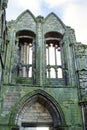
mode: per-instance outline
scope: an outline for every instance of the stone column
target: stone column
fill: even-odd
[[[21,63],[23,64],[24,57],[23,52],[23,46],[21,42],[20,46],[21,44]]]
[[[67,28],[65,34],[63,38],[64,44],[63,43],[64,53],[65,57],[64,55],[65,60],[65,64],[67,68],[66,72],[67,70],[67,77],[68,83],[67,81],[68,85],[69,85],[73,87],[77,86],[76,85],[76,81],[75,68],[75,62],[74,53],[74,49],[73,51],[75,41],[73,40],[71,44],[70,37],[70,30],[71,29]]]
[[[43,77],[44,69],[43,70],[44,66],[44,56],[45,58],[44,51],[44,45],[43,32],[43,17],[39,16],[37,18],[37,38],[36,49],[37,47],[36,52],[36,60],[37,58],[36,63],[36,74],[37,80],[36,78],[36,83],[42,86],[43,84],[43,79],[44,75]]]
[[[27,64],[29,64],[29,42],[27,45]]]
[[[83,126],[84,130],[86,130],[86,126],[85,123],[86,125],[85,120],[84,109],[84,105],[85,104],[81,103],[81,107],[82,115]]]
[[[25,64],[27,64],[27,43],[25,43]]]

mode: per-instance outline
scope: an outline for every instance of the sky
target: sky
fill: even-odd
[[[7,21],[14,20],[24,11],[27,9],[28,9],[32,12],[35,17],[38,17],[36,16],[41,15],[45,17],[50,13],[53,12],[60,18],[65,25],[69,26],[75,30],[75,33],[77,42],[80,42],[84,44],[87,44],[87,0],[8,0],[9,2],[8,1],[7,13],[6,12],[7,17]]]

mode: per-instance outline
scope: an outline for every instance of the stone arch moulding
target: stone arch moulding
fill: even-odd
[[[16,125],[20,127],[22,126],[26,127],[27,124],[28,127],[32,125],[33,127],[40,126],[47,126],[52,127],[58,129],[59,129],[64,126],[65,126],[65,121],[63,113],[59,105],[53,97],[46,92],[42,90],[38,89],[40,90],[35,90],[31,93],[28,94],[22,98],[22,100],[17,104],[16,105],[14,109],[14,111],[12,111],[10,119],[10,125]],[[29,116],[28,120],[25,121],[26,118],[23,117],[26,115],[30,115],[29,111],[33,112],[32,111],[32,108],[38,107],[39,105],[40,111],[39,109],[39,113],[43,111],[46,111],[44,112],[43,112],[41,116],[46,114],[46,118],[47,116],[48,120],[42,120],[43,118],[42,119],[37,121],[37,120],[34,119],[36,118],[35,116],[32,123],[32,119],[29,123],[28,121],[31,119]],[[33,110],[36,111],[36,109]],[[63,130],[62,128],[61,130]]]
[[[44,34],[45,38],[51,38],[51,39],[54,38],[53,40],[60,40],[58,41],[62,40],[64,35],[56,31],[49,31],[51,32],[47,32]],[[57,39],[58,38],[60,39]],[[48,39],[48,40],[49,40],[50,39]]]
[[[22,29],[24,30],[20,30],[16,32],[16,37],[21,36],[30,36],[34,38],[36,35],[32,30]]]

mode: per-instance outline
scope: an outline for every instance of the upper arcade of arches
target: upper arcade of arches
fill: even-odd
[[[15,24],[15,28],[17,31],[16,32],[19,30],[25,30],[23,29],[30,30],[31,30],[36,33],[36,25],[38,21],[37,18],[39,17],[35,17],[29,10],[26,10],[18,16],[14,23]],[[62,21],[61,21],[57,15],[52,12],[53,13],[51,13],[45,18],[42,19],[44,20],[40,21],[44,23],[43,29],[45,34],[46,33],[48,32],[55,31],[61,33],[63,35],[65,31],[66,27]]]
[[[69,71],[71,74],[71,68],[72,64],[74,64],[70,61],[68,61],[66,49],[65,49],[67,46],[67,51],[71,52],[70,53],[71,56],[72,54],[72,53],[69,46],[71,43],[75,43],[75,40],[74,31],[70,28],[64,25],[60,19],[53,13],[51,13],[45,18],[41,17],[43,16],[34,17],[32,13],[28,10],[27,10],[21,14],[17,19],[10,24],[9,31],[8,36],[9,34],[9,44],[11,45],[13,44],[15,49],[14,52],[14,56],[12,68],[14,69],[15,67],[18,73],[13,72],[15,73],[12,75],[15,75],[22,80],[22,77],[26,77],[28,82],[39,84],[48,84],[51,82],[51,84],[55,84],[59,85],[59,84],[63,85],[67,79],[68,75],[65,70],[66,68],[65,60],[71,63],[67,64],[67,68],[71,67],[70,68],[70,71]],[[42,82],[43,79],[47,79],[47,81],[45,80],[45,82]],[[60,82],[56,79],[59,79],[62,82]],[[53,60],[51,60],[52,58],[53,56]],[[50,78],[51,79],[53,80],[50,81]],[[15,81],[17,82],[16,78]],[[17,81],[20,82],[20,81],[21,80]],[[14,44],[17,43],[19,44]],[[65,58],[66,56],[66,60]],[[30,68],[30,72],[29,70]],[[30,78],[30,82],[29,80]],[[49,78],[49,82],[48,81]]]

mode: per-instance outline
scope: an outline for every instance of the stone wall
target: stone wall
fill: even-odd
[[[60,21],[62,20],[59,20],[57,16],[53,13],[52,13],[46,17],[44,23],[44,33],[46,34],[48,32],[55,31],[60,33],[63,34],[65,30],[65,25]]]
[[[21,14],[16,20],[15,22],[15,26],[16,32],[20,30],[33,30],[31,31],[36,32],[36,22],[34,16],[28,11],[30,10],[27,10]]]
[[[49,15],[44,19],[44,18],[40,16],[36,18],[28,11],[28,10],[23,13],[14,21],[9,22],[8,27],[8,40],[10,40],[9,44],[8,45],[6,59],[6,64],[4,74],[4,82],[2,82],[1,94],[0,101],[0,129],[3,130],[11,130],[11,128],[16,127],[17,123],[15,122],[18,121],[18,122],[19,127],[21,124],[20,119],[26,122],[31,121],[36,122],[37,120],[40,121],[44,122],[44,121],[48,122],[48,123],[53,121],[53,119],[57,116],[61,117],[61,121],[58,123],[62,122],[61,124],[64,129],[65,130],[82,130],[83,128],[80,105],[79,107],[78,102],[79,102],[78,95],[78,89],[79,91],[80,89],[81,96],[86,97],[86,93],[83,92],[85,91],[86,92],[87,76],[86,72],[87,66],[87,51],[86,46],[77,44],[75,47],[75,56],[74,53],[74,46],[76,41],[75,40],[74,31],[68,27],[66,27],[56,15],[52,13]],[[26,78],[28,79],[22,77],[22,83],[21,81],[13,72],[13,68],[17,65],[18,55],[17,53],[18,49],[17,37],[16,33],[21,30],[26,30],[34,32],[36,35],[35,43],[36,49],[35,56],[36,60],[35,66],[35,70],[36,78],[34,83],[32,77],[31,79],[32,82],[29,82],[30,79]],[[63,38],[61,42],[62,52],[63,50],[62,57],[62,63],[63,71],[66,71],[67,75],[67,85],[65,82],[64,76],[61,83],[60,80],[56,79],[49,79],[49,83],[47,80],[45,72],[46,67],[45,62],[45,56],[44,37],[45,33],[50,32],[51,32],[54,31],[58,33],[60,33]],[[38,100],[34,99],[33,105],[31,105],[32,101],[33,97],[32,98],[32,93],[36,92],[37,91],[38,92],[34,94],[42,95],[40,94],[45,95],[44,93],[46,93],[46,99],[48,100],[48,104],[43,105],[45,103],[45,99],[43,104],[42,102],[43,100],[39,99],[38,95]],[[29,99],[31,102],[27,102],[27,106],[26,104],[26,100],[24,99]],[[60,120],[55,120],[55,124],[60,125],[56,123]],[[77,73],[78,81],[74,80],[76,79],[76,75]],[[77,86],[79,82],[79,89]],[[46,106],[47,110],[46,108],[45,110],[45,105],[50,105]],[[23,118],[20,118],[22,114]],[[49,106],[52,107],[54,108],[49,108]],[[54,113],[51,111],[54,110]],[[19,80],[19,82],[15,81]],[[42,93],[39,92],[41,91]],[[53,107],[52,105],[53,102]],[[56,113],[58,114],[53,114]]]
[[[80,96],[80,100],[87,101],[87,45],[84,45],[80,43],[77,43],[76,48],[76,67],[77,75],[79,84],[78,88],[79,86]]]
[[[71,129],[70,125],[71,126],[78,129],[75,130],[83,130],[79,128],[81,127],[81,119],[80,106],[79,108],[78,104],[77,89],[73,88],[45,88],[45,92],[52,96],[58,103],[60,106],[64,115],[64,117],[66,121],[66,126],[64,127],[70,127],[70,130],[71,130]],[[4,124],[8,124],[8,123],[10,120],[11,112],[15,113],[16,114],[17,114],[16,111],[17,106],[20,105],[20,101],[23,101],[25,96],[27,95],[27,96],[31,95],[32,92],[37,91],[41,89],[42,89],[43,93],[44,93],[43,89],[39,87],[36,90],[36,87],[22,86],[23,85],[19,86],[7,86],[3,88],[3,97],[4,97],[3,99],[2,110],[0,118],[0,123],[1,121],[2,125],[4,120]],[[29,103],[26,107],[26,103],[25,105],[26,110],[21,111],[23,116],[24,116],[24,120],[28,118],[26,118],[25,119],[26,112],[28,117],[29,112],[30,114],[29,110],[31,107],[30,108],[28,107],[32,105],[30,104]],[[44,119],[48,118],[46,119],[48,120],[49,114],[46,114],[49,112],[43,111],[41,115],[41,118],[43,114],[44,116],[44,118],[42,119]],[[37,105],[33,104],[34,109],[32,109],[32,116],[36,116],[35,115],[35,113],[34,113],[38,107],[38,102]],[[28,119],[30,119],[32,122],[33,118],[33,117]],[[49,122],[51,122],[51,118],[49,118]],[[43,107],[41,107],[41,112],[43,109]],[[39,113],[37,114],[40,114],[40,110],[39,108]],[[45,117],[45,115],[48,115],[48,116]],[[20,115],[21,117],[21,112]],[[40,108],[40,105],[39,106]],[[39,116],[40,118],[40,115]]]

